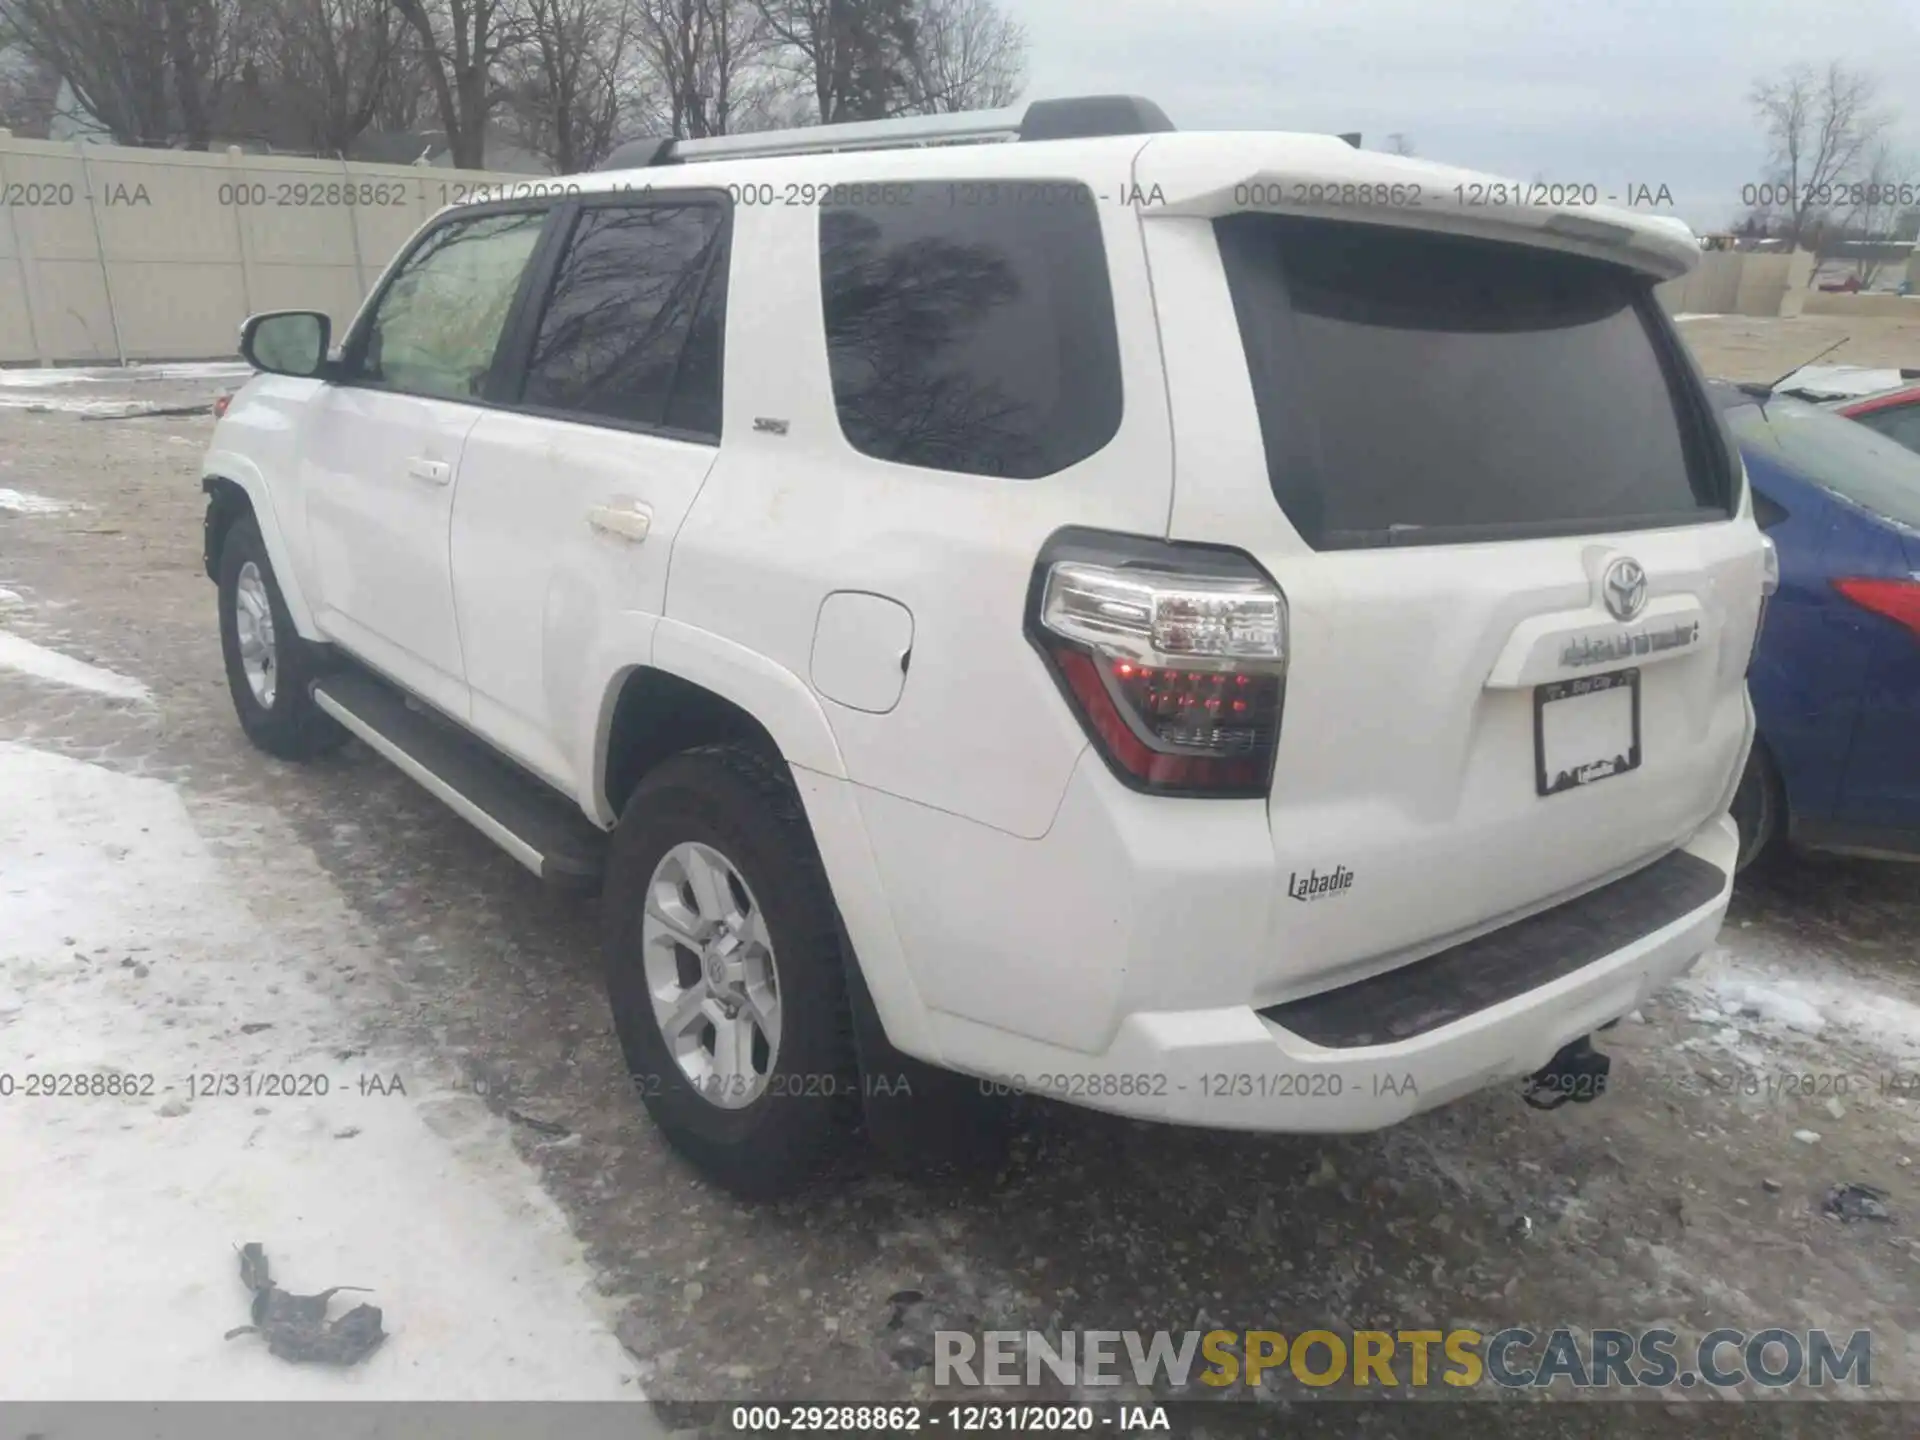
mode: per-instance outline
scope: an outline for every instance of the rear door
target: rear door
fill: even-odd
[[[556,237],[541,262],[520,331],[507,342],[494,403],[468,437],[452,524],[453,585],[475,729],[570,794],[590,779],[591,735],[580,728],[581,717],[597,718],[598,691],[614,665],[643,662],[664,600],[671,544],[717,455],[721,416],[721,370],[730,224],[726,197],[716,192],[649,192],[644,198],[616,193],[577,203],[556,218]]]
[[[1830,708],[1853,719],[1851,745],[1834,750],[1827,763],[1840,772],[1833,819],[1861,830],[1920,830],[1920,458],[1884,432],[1789,398],[1775,398],[1766,406],[1764,428],[1750,411],[1734,412],[1735,430],[1823,494],[1822,502],[1831,515],[1829,537],[1821,558],[1822,626],[1820,650],[1800,657],[1809,676],[1836,675],[1844,680],[1823,698]]]
[[[1288,597],[1291,651],[1269,812],[1275,853],[1275,949],[1265,988],[1275,998],[1374,971],[1613,878],[1682,843],[1725,806],[1750,719],[1743,687],[1762,583],[1760,538],[1742,513],[1740,471],[1644,275],[1555,246],[1552,233],[1513,230],[1525,243],[1318,215],[1168,215],[1144,219],[1174,398],[1177,471],[1171,538],[1236,545],[1260,560]],[[1331,893],[1311,880],[1343,868],[1353,879]]]

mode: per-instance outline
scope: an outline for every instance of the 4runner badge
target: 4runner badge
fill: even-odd
[[[1353,873],[1342,865],[1326,875],[1320,875],[1316,869],[1310,869],[1308,876],[1301,878],[1296,871],[1290,874],[1287,892],[1290,898],[1297,901],[1315,901],[1330,896],[1343,894],[1351,888],[1354,878]]]

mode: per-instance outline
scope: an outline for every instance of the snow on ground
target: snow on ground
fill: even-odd
[[[467,1092],[436,1091],[399,1057],[342,1045],[351,1023],[319,972],[333,970],[289,915],[284,885],[238,888],[172,787],[13,744],[0,749],[0,1111],[0,1393],[11,1399],[634,1399],[633,1366],[596,1311],[579,1247],[492,1115]],[[292,1364],[271,1356],[259,1336],[221,1337],[248,1318],[236,1249],[249,1240],[263,1244],[278,1283],[297,1294],[356,1284],[373,1293],[336,1297],[334,1314],[361,1300],[381,1306],[389,1339],[367,1361],[348,1369]],[[324,1096],[192,1095],[189,1076],[329,1075]],[[112,1076],[151,1092],[134,1098],[30,1095],[33,1076]],[[410,1093],[367,1094],[359,1077],[397,1073]]]
[[[1701,312],[1697,313],[1689,312],[1672,315],[1673,320],[1678,323],[1702,320],[1725,318],[1720,314],[1708,312]]]
[[[249,365],[241,361],[149,363],[125,366],[26,368],[0,368],[0,389],[29,389],[82,384],[121,384],[146,381],[240,380],[254,373]]]
[[[69,502],[7,488],[0,488],[0,513],[21,516],[37,516],[65,513],[80,507]]]
[[[149,689],[138,680],[66,655],[0,629],[0,670],[10,670],[42,680],[88,690],[117,699],[145,701],[151,698]],[[2,598],[20,599],[9,590]]]
[[[1836,400],[1862,398],[1912,384],[1914,380],[1903,369],[1844,365],[1810,365],[1799,368],[1774,387],[1776,392],[1817,400]]]
[[[0,389],[0,409],[15,409],[41,413],[63,413],[105,418],[133,418],[168,410],[172,407],[122,399],[50,398],[30,393],[24,396],[10,395]]]
[[[0,587],[0,605],[22,605],[26,603],[24,597],[17,591],[4,587]]]
[[[1696,1018],[1721,1024],[1713,1040],[1751,1066],[1766,1062],[1766,1052],[1829,1053],[1848,1042],[1904,1067],[1920,1064],[1920,1002],[1888,991],[1812,947],[1777,956],[1750,949],[1735,932],[1727,934],[1680,983],[1681,993],[1690,1001]]]

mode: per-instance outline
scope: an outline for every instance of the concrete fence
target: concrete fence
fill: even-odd
[[[1671,313],[1777,316],[1799,314],[1815,259],[1809,252],[1712,251],[1702,254],[1699,266],[1685,276],[1657,287],[1661,299]]]
[[[1814,315],[1884,318],[1920,321],[1920,295],[1902,296],[1897,294],[1857,292],[1826,292],[1815,290],[1805,296],[1803,314]]]
[[[229,153],[216,154],[37,141],[0,137],[0,362],[53,364],[226,358],[234,355],[238,325],[251,312],[284,308],[322,309],[344,324],[388,261],[422,221],[446,204],[557,188],[562,182],[517,175]]]

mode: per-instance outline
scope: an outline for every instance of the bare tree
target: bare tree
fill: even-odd
[[[1858,176],[1859,170],[1892,121],[1889,114],[1877,106],[1878,85],[1872,76],[1832,61],[1822,74],[1805,65],[1792,66],[1775,78],[1756,82],[1749,98],[1764,127],[1769,150],[1769,182],[1777,189],[1782,235],[1796,248],[1815,238],[1834,202],[1833,191]]]
[[[641,0],[639,11],[640,48],[659,92],[659,126],[676,139],[726,134],[759,117],[782,80],[764,64],[772,36],[755,0]]]
[[[813,91],[817,117],[823,123],[882,118],[904,111],[912,103],[916,21],[914,0],[754,0],[774,45],[784,51],[788,64]]]
[[[429,63],[417,34],[405,23],[396,26],[395,45],[389,60],[387,84],[383,85],[375,102],[372,128],[380,132],[395,133],[419,129],[427,118],[439,112],[428,78]]]
[[[22,50],[65,80],[77,102],[116,139],[124,143],[167,144],[175,138],[179,127],[169,85],[167,48],[159,42],[167,24],[160,0],[0,0],[0,21]]]
[[[499,71],[502,59],[523,44],[529,32],[522,0],[391,0],[399,14],[411,27],[418,45],[417,52],[426,75],[456,168],[482,168],[488,125],[502,94]]]
[[[635,0],[524,0],[527,43],[505,61],[506,106],[519,140],[563,175],[589,169],[609,152],[619,138],[631,77],[628,57],[635,45],[638,10]]]
[[[44,139],[56,104],[59,77],[46,66],[21,49],[6,46],[5,36],[0,34],[0,125],[23,137]]]
[[[344,155],[356,140],[373,125],[396,77],[404,29],[388,0],[276,0],[267,10],[272,43],[262,43],[244,86],[250,108],[270,107],[274,117],[271,133],[289,135],[296,147],[322,154]]]
[[[1004,13],[994,0],[920,0],[910,61],[913,81],[911,109],[924,113],[941,113],[1002,107],[1012,104],[1024,88],[1027,39],[1025,27]]]
[[[1410,157],[1416,154],[1414,144],[1410,136],[1402,132],[1392,132],[1386,138],[1385,148],[1386,152],[1394,155]]]
[[[1912,173],[1890,145],[1883,141],[1875,144],[1862,166],[1857,180],[1847,187],[1846,229],[1857,239],[1861,248],[1854,258],[1855,273],[1862,289],[1871,288],[1884,263],[1877,248],[1894,240],[1900,211],[1899,190],[1903,175]]]

